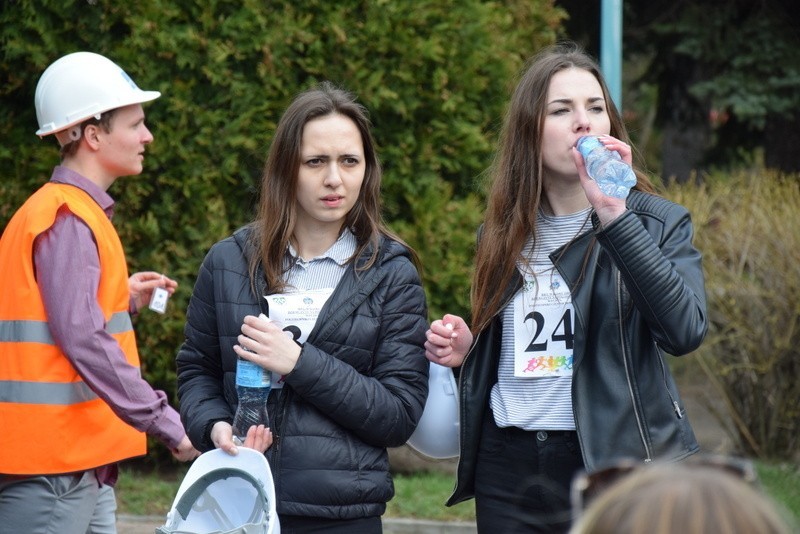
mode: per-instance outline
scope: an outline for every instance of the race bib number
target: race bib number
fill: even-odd
[[[571,376],[573,363],[574,311],[568,286],[557,271],[553,270],[535,277],[527,274],[522,288],[514,298],[514,376],[524,378]]]
[[[264,296],[269,304],[269,319],[281,326],[282,330],[292,337],[297,343],[301,344],[305,342],[309,334],[313,329],[322,308],[333,292],[333,288],[316,290],[302,291]],[[279,389],[283,387],[284,381],[284,376],[272,373],[272,389]]]

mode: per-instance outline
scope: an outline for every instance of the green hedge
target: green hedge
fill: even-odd
[[[472,246],[482,204],[476,179],[489,164],[496,133],[515,78],[525,59],[541,46],[555,41],[564,13],[550,0],[422,0],[416,1],[144,0],[130,3],[99,0],[5,0],[0,6],[0,164],[5,173],[0,185],[0,227],[4,227],[16,208],[46,180],[59,157],[54,139],[37,140],[33,97],[37,80],[48,64],[67,53],[85,49],[104,54],[122,66],[142,88],[162,91],[162,97],[144,107],[155,141],[148,150],[142,176],[120,178],[109,192],[119,201],[115,221],[127,251],[131,270],[160,270],[181,283],[164,316],[144,311],[135,321],[146,379],[175,398],[174,356],[183,338],[184,313],[200,261],[212,244],[252,218],[259,176],[271,135],[283,109],[296,93],[326,78],[353,91],[370,111],[385,173],[384,192],[387,222],[420,250],[432,312],[466,313]],[[170,461],[163,447],[153,447],[150,462]]]

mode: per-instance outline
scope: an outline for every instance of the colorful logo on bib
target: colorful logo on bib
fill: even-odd
[[[561,373],[572,370],[573,364],[573,356],[539,356],[529,360],[527,366],[523,372],[528,373],[536,373],[540,375],[544,374]]]

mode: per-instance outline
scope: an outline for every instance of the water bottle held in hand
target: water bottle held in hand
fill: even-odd
[[[594,136],[584,136],[577,140],[576,146],[585,161],[587,173],[595,181],[602,192],[607,195],[618,198],[627,198],[629,191],[636,183],[637,179],[630,165],[624,162],[617,152],[608,149]]]
[[[270,426],[267,411],[267,401],[271,387],[271,372],[256,364],[240,357],[237,362],[236,379],[236,388],[238,396],[238,404],[233,423],[233,435],[243,442],[250,427],[254,425]]]

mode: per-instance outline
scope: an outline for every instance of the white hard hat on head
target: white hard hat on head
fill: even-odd
[[[72,128],[68,133],[63,131],[79,125],[84,121],[92,117],[99,118],[103,112],[129,105],[151,101],[161,96],[159,91],[144,91],[139,88],[122,68],[104,56],[89,52],[75,52],[58,59],[47,68],[40,78],[35,91],[35,105],[39,128],[35,134],[41,137],[51,134],[65,133],[57,136],[62,145],[71,140],[79,139],[81,132],[79,128]]]

